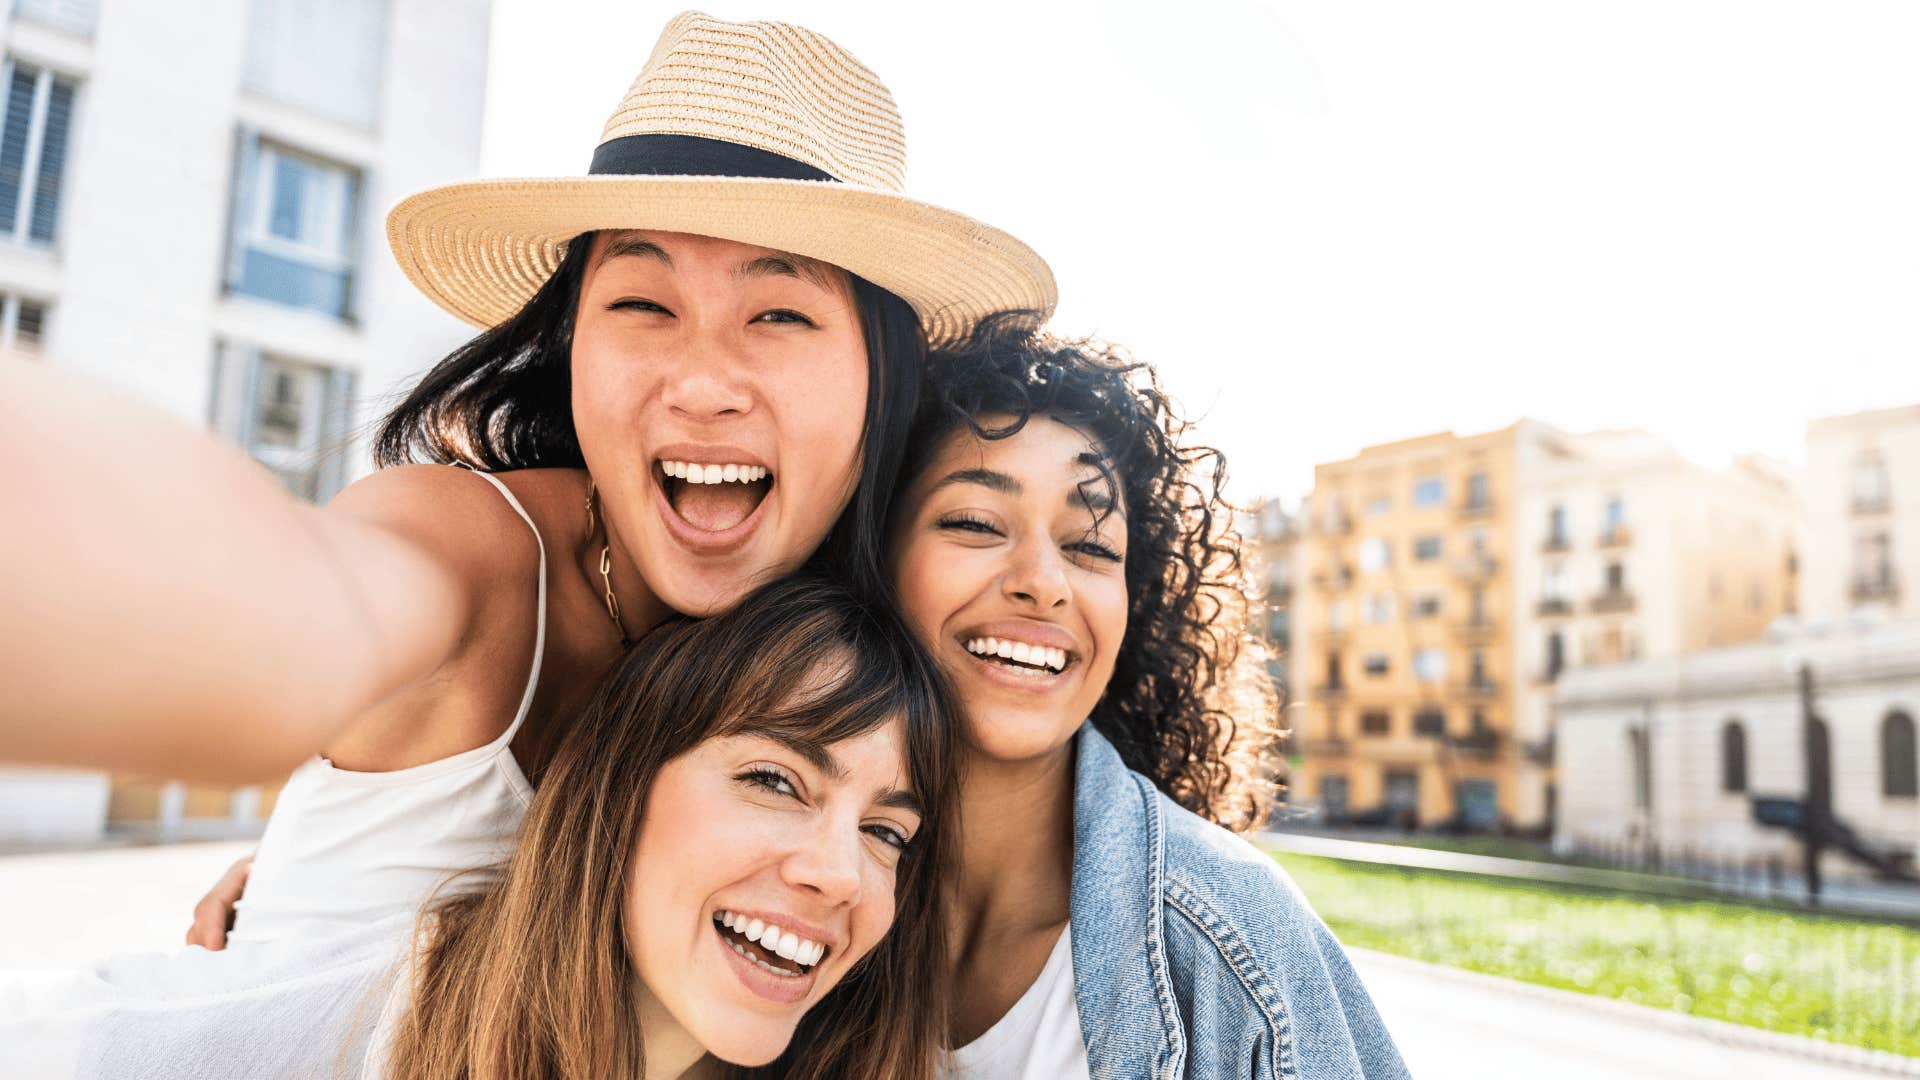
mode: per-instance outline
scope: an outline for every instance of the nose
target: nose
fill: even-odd
[[[859,901],[861,894],[861,842],[858,828],[843,826],[831,829],[823,828],[794,849],[781,864],[782,878],[788,885],[814,895],[827,904],[838,906],[852,906]]]
[[[1046,610],[1062,607],[1070,601],[1071,593],[1063,558],[1049,538],[1038,536],[1021,544],[1013,553],[1013,561],[1002,578],[1003,594],[1018,603]]]
[[[660,402],[675,415],[694,422],[703,422],[743,415],[751,409],[752,397],[742,364],[724,343],[691,341],[686,343],[669,365],[660,389]]]

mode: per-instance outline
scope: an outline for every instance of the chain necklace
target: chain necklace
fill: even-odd
[[[610,572],[611,568],[610,543],[603,539],[599,562],[599,571],[603,580],[605,604],[609,615],[614,625],[623,649],[630,647],[635,642],[627,633],[620,612],[619,603],[611,583]],[[589,540],[594,534],[596,529],[596,513],[597,489],[590,479],[589,492],[586,504]]]

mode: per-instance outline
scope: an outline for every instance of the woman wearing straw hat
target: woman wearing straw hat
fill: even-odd
[[[584,178],[456,183],[404,199],[389,215],[389,240],[408,277],[439,305],[486,330],[432,369],[384,422],[375,444],[381,468],[319,509],[293,500],[227,445],[32,366],[0,369],[10,459],[38,463],[7,475],[0,555],[9,601],[0,622],[0,718],[61,716],[60,725],[0,725],[0,757],[234,782],[272,777],[295,765],[252,864],[232,929],[237,942],[329,933],[413,909],[449,874],[493,863],[510,842],[552,741],[626,643],[666,615],[718,613],[759,583],[817,557],[866,594],[878,594],[881,518],[916,398],[925,341],[954,338],[995,308],[1051,309],[1055,291],[1046,265],[1017,239],[902,194],[903,130],[885,85],[824,35],[781,23],[729,23],[691,12],[673,19],[607,126]],[[142,453],[127,460],[92,434],[106,424]],[[226,927],[195,927],[209,945]]]

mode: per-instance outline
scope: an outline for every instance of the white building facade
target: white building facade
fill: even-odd
[[[415,293],[387,252],[384,210],[410,191],[477,173],[491,0],[204,0],[190,5],[127,0],[13,0],[0,24],[5,73],[0,111],[0,345],[82,372],[238,441],[302,497],[322,501],[371,466],[363,435],[393,394],[471,333]],[[98,832],[105,818],[105,777],[0,773],[0,838],[82,836]],[[160,800],[177,808],[184,800],[176,790]]]
[[[1912,857],[1920,846],[1920,805],[1915,725],[1920,718],[1920,620],[1885,623],[1863,618],[1820,630],[1789,629],[1770,641],[1572,672],[1563,677],[1557,692],[1563,808],[1553,842],[1563,853],[1594,848],[1695,853],[1722,862],[1772,858],[1797,869],[1801,846],[1794,833],[1754,822],[1753,797],[1801,798],[1807,789],[1807,763],[1797,673],[1802,662],[1813,672],[1815,714],[1826,728],[1833,816],[1875,850]],[[1821,867],[1832,878],[1869,878],[1871,869],[1830,851]]]

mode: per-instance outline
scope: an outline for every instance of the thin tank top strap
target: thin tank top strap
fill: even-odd
[[[547,579],[544,544],[538,528],[529,514],[502,481],[487,472],[469,468],[475,474],[496,488],[533,533],[539,554],[539,573],[537,582],[536,631],[531,671],[518,709],[509,727],[494,743],[501,745],[510,743],[530,711],[535,695],[544,655]]]

